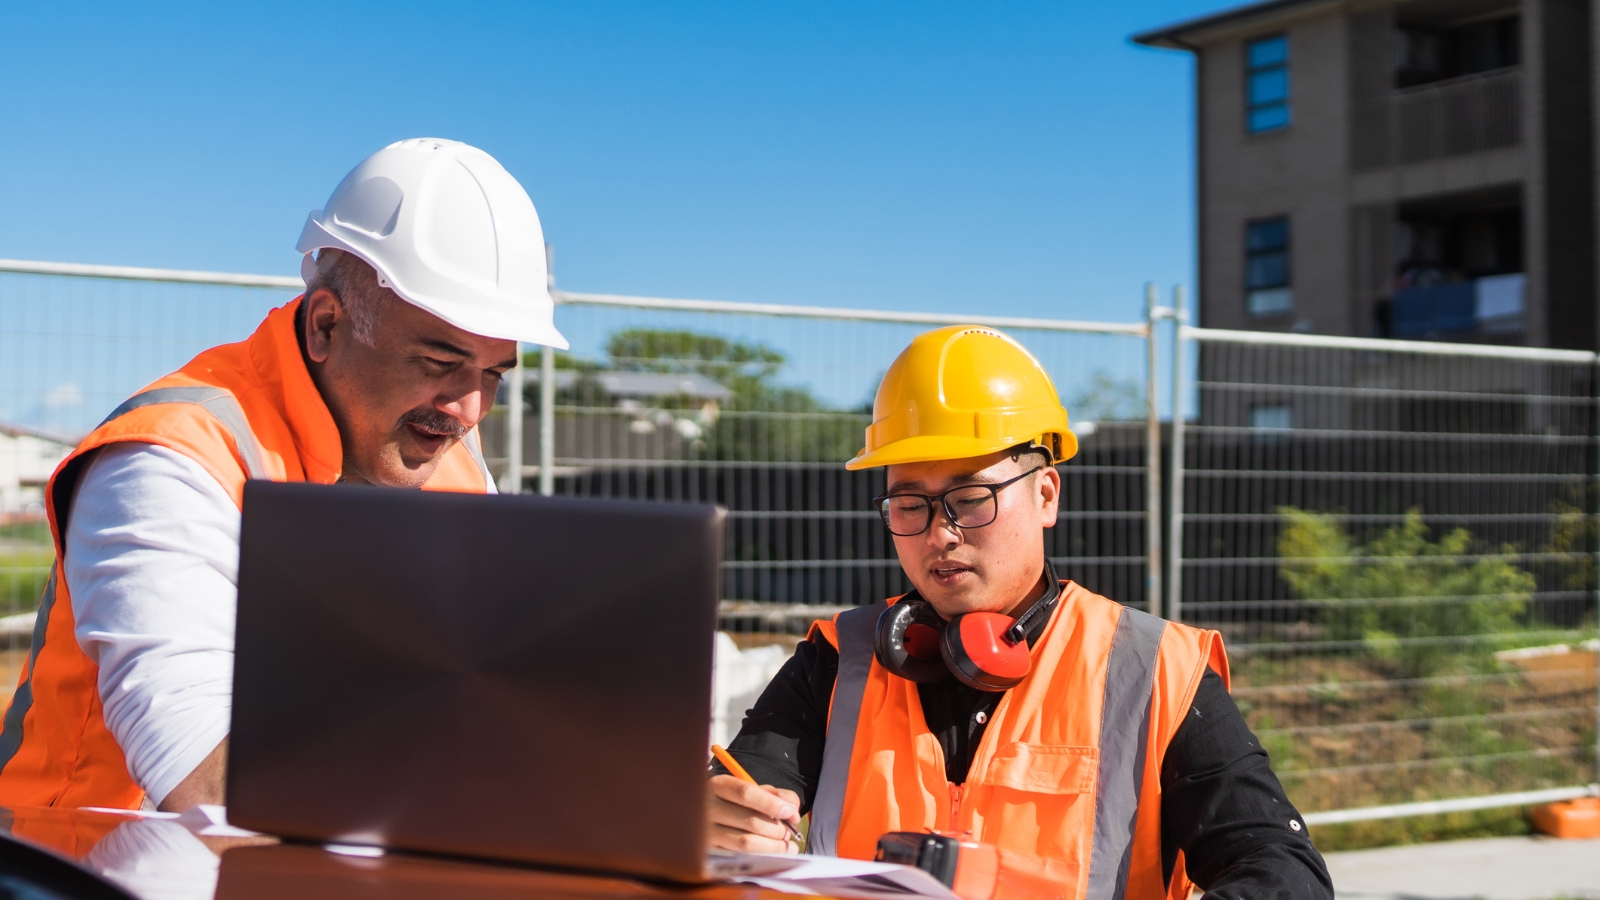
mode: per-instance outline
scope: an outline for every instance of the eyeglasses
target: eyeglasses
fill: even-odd
[[[917,536],[928,530],[932,525],[934,504],[939,504],[950,521],[959,528],[969,529],[982,527],[994,522],[998,514],[997,494],[1001,490],[1043,469],[1039,467],[999,483],[966,485],[935,495],[896,492],[880,494],[873,501],[890,533],[896,536]]]

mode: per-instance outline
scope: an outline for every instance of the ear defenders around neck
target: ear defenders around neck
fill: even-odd
[[[1036,603],[1017,619],[998,613],[978,612],[963,614],[948,622],[922,597],[912,594],[886,609],[878,618],[875,642],[875,658],[889,673],[921,684],[940,681],[952,674],[969,687],[990,692],[1003,692],[1021,682],[1031,669],[1030,649],[1026,641],[1027,628],[1037,615],[1049,613],[1056,601]]]
[[[930,604],[914,594],[888,607],[878,617],[875,643],[875,657],[892,674],[919,683],[932,683],[948,678],[950,671],[941,659],[942,634],[947,630],[947,623]]]

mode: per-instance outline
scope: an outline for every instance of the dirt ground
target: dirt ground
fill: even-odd
[[[1581,784],[1594,780],[1596,661],[1592,653],[1571,653],[1538,666],[1518,667],[1466,656],[1436,670],[1407,677],[1379,659],[1305,658],[1283,661],[1244,659],[1235,667],[1234,696],[1292,798],[1306,811]]]

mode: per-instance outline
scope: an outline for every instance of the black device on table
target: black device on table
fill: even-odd
[[[244,491],[233,707],[227,790],[230,823],[288,838],[480,857],[693,882],[706,874],[705,782],[723,510],[704,505],[468,494],[250,481]]]

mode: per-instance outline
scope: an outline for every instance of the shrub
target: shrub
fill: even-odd
[[[1288,522],[1278,540],[1280,574],[1298,598],[1318,604],[1326,640],[1359,642],[1374,658],[1397,661],[1417,675],[1437,668],[1444,658],[1472,646],[1495,649],[1467,639],[1477,636],[1515,632],[1535,586],[1535,577],[1504,557],[1515,549],[1504,545],[1496,556],[1475,549],[1470,531],[1458,527],[1432,542],[1419,510],[1411,509],[1401,523],[1385,530],[1366,544],[1353,540],[1337,517],[1284,507],[1278,511]]]

